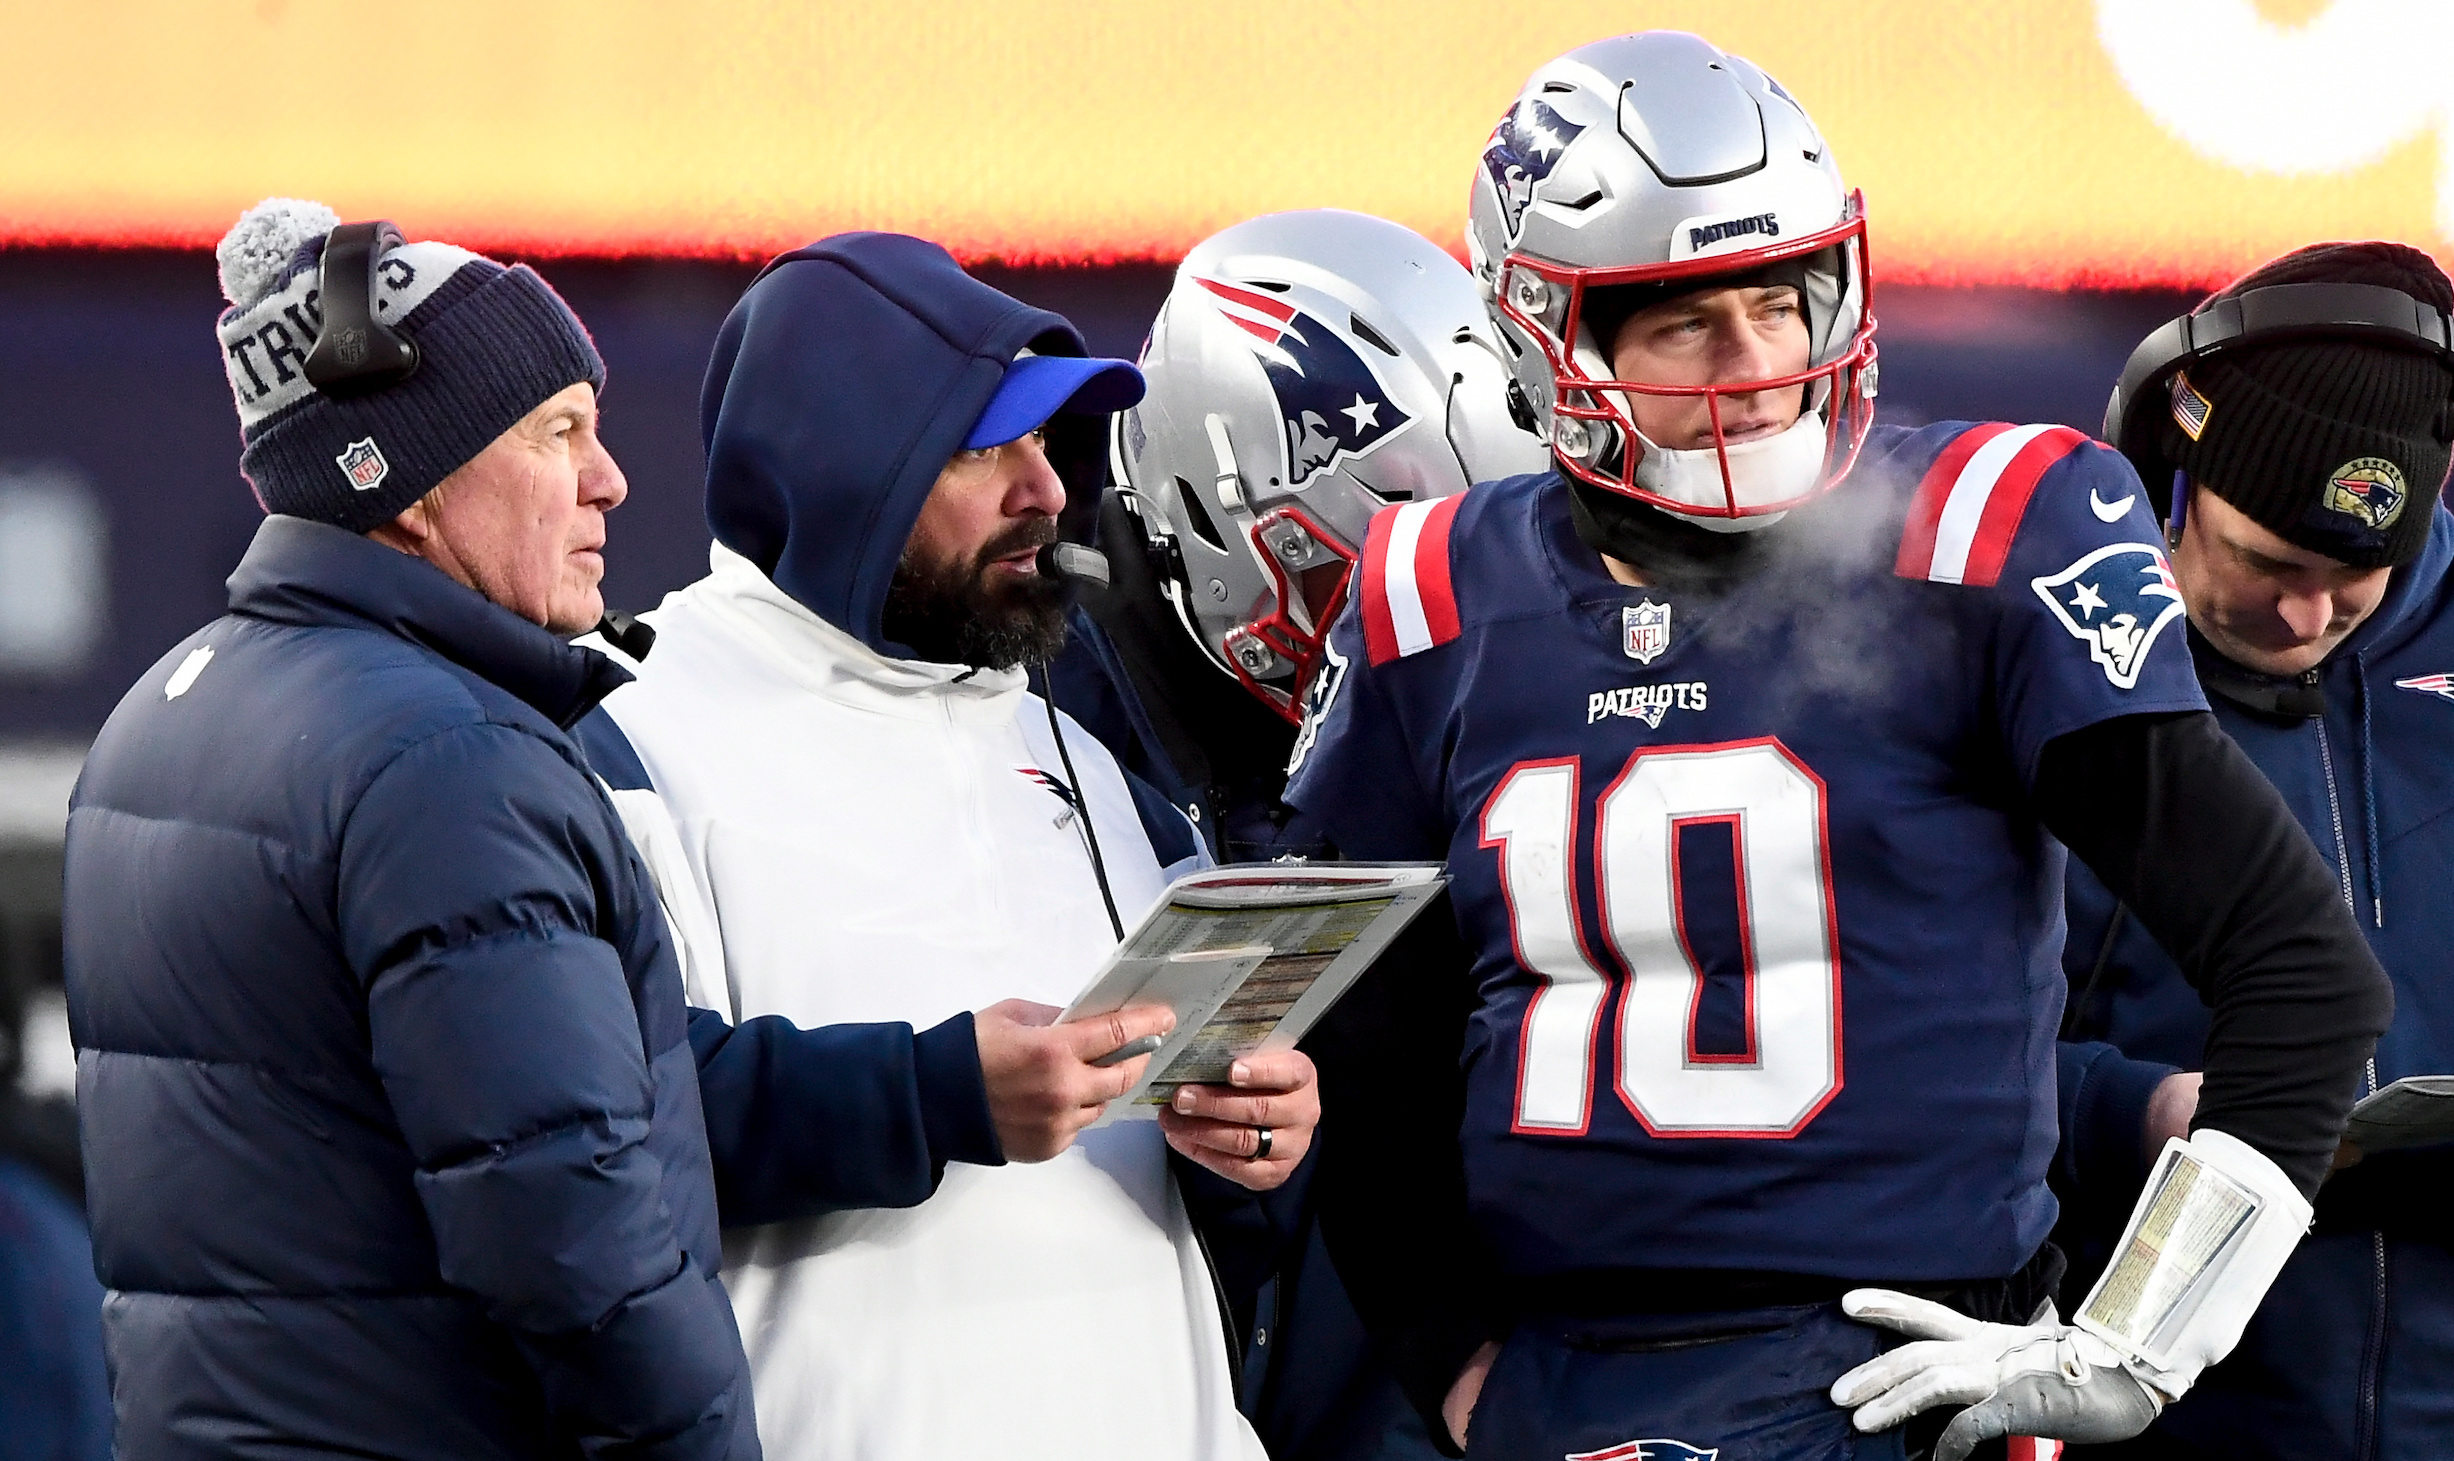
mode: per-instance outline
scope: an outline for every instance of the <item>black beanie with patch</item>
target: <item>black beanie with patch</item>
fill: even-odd
[[[2440,356],[2367,340],[2311,339],[2226,351],[2200,361],[2174,376],[2160,443],[2166,457],[2194,481],[2287,541],[2357,568],[2396,567],[2416,559],[2424,545],[2454,451],[2454,372]],[[2398,243],[2362,242],[2316,244],[2279,257],[2227,286],[2199,308],[2259,287],[2310,282],[2383,285],[2454,314],[2454,285],[2429,255]]]

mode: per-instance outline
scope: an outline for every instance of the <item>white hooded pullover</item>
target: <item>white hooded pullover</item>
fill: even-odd
[[[643,762],[671,822],[622,797],[686,946],[691,1002],[740,1020],[773,1013],[803,1025],[905,1021],[917,1029],[1009,997],[1064,1005],[1115,943],[1074,810],[1048,782],[1064,780],[1041,703],[1020,674],[886,658],[795,601],[746,559],[716,545],[712,573],[650,613],[657,647],[605,706]],[[1218,1461],[1262,1455],[1234,1404],[1226,1346],[1209,1272],[1169,1172],[1157,1124],[1133,1120],[1090,1132],[1053,1162],[989,1168],[950,1163],[938,1191],[915,1208],[863,1210],[727,1233],[725,1274],[752,1362],[762,1442],[773,1461],[925,1461],[1123,1456]],[[1121,773],[1096,739],[1072,725],[1066,745],[1082,781],[1118,908],[1129,926],[1165,885]]]

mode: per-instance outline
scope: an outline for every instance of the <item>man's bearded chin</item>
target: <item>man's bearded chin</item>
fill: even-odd
[[[918,659],[1000,670],[1050,662],[1063,647],[1068,587],[1060,580],[1040,574],[1020,575],[987,567],[995,559],[1057,541],[1056,522],[1043,516],[999,534],[966,562],[927,558],[908,547],[891,580],[882,620],[883,638],[909,647]]]

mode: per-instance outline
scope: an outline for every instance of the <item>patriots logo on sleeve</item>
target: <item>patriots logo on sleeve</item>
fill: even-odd
[[[2185,609],[2165,553],[2153,545],[2133,542],[2096,548],[2058,573],[2030,580],[2032,587],[2070,634],[2086,643],[2089,654],[2113,685],[2124,690],[2134,689],[2148,653],[2158,635]]]
[[[1300,769],[1337,697],[1349,667],[1349,660],[1339,652],[1334,640],[1323,640],[1323,655],[1303,693],[1303,715],[1286,769],[1290,779]]]
[[[1548,178],[1566,149],[1585,128],[1569,122],[1537,98],[1525,98],[1514,106],[1495,129],[1483,155],[1483,162],[1501,202],[1510,239],[1516,238],[1534,187]]]
[[[1290,489],[1301,489],[1316,474],[1334,468],[1342,458],[1366,456],[1411,423],[1360,355],[1331,326],[1290,304],[1261,292],[1202,278],[1196,281],[1214,296],[1224,317],[1251,335],[1279,409],[1287,457],[1286,480]]]

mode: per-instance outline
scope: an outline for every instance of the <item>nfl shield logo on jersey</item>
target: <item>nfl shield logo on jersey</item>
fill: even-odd
[[[2086,642],[2089,654],[2113,685],[2125,691],[2134,688],[2150,648],[2164,627],[2184,613],[2181,595],[2162,550],[2150,544],[2126,543],[2095,549],[2057,574],[2031,580],[2032,587],[2072,636]]]
[[[1624,653],[1640,663],[1648,664],[1669,647],[1671,632],[1671,610],[1669,606],[1656,604],[1649,599],[1623,609]]]
[[[334,459],[357,491],[370,490],[380,485],[388,475],[389,465],[370,436],[352,443]]]

